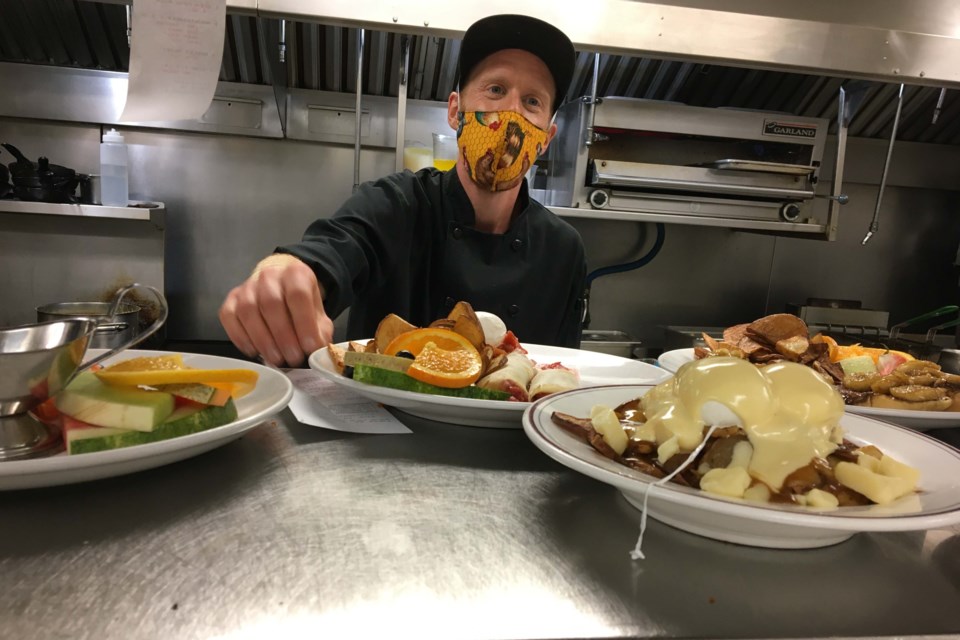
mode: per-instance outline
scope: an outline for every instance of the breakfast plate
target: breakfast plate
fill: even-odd
[[[426,394],[375,386],[344,377],[336,371],[325,346],[309,356],[309,366],[330,380],[371,400],[394,407],[408,414],[436,421],[471,426],[501,428],[520,428],[522,412],[531,404],[526,402],[468,399]],[[579,372],[581,387],[626,383],[641,384],[654,384],[670,377],[670,373],[658,367],[639,361],[597,352],[551,346],[524,344],[530,358],[537,363],[549,363],[558,362]],[[348,343],[337,345],[346,349]]]
[[[236,400],[238,418],[231,423],[203,431],[162,441],[105,451],[72,455],[61,453],[50,457],[0,462],[0,491],[62,485],[117,476],[157,467],[198,455],[234,440],[285,408],[292,398],[293,385],[281,371],[257,364],[224,357],[183,353],[183,362],[190,367],[214,369],[247,368],[260,374],[256,386],[250,393]],[[105,361],[106,365],[134,357],[169,355],[167,351],[127,350]],[[104,350],[90,349],[88,355],[99,355]]]
[[[841,507],[828,511],[819,511],[791,505],[761,504],[708,494],[696,489],[671,483],[656,485],[648,498],[648,516],[666,524],[701,536],[745,545],[774,548],[813,548],[836,544],[860,532],[882,532],[924,530],[960,524],[960,451],[917,432],[858,415],[844,414],[840,423],[848,440],[877,445],[883,452],[921,471],[920,491],[883,506]],[[645,491],[655,482],[654,478],[603,456],[590,445],[552,422],[551,416],[554,411],[585,417],[594,405],[613,407],[643,395],[650,389],[649,385],[622,385],[572,390],[543,398],[530,405],[523,415],[523,427],[531,442],[550,457],[569,468],[619,489],[629,503],[638,509],[642,507]]]
[[[694,348],[682,348],[664,352],[657,359],[658,364],[663,368],[672,373],[676,373],[680,366],[695,359]]]
[[[950,411],[924,411],[866,407],[851,405],[846,405],[847,412],[889,422],[920,431],[960,426],[960,412]],[[663,369],[675,373],[682,365],[695,359],[693,348],[685,348],[665,352],[658,357],[658,362]]]

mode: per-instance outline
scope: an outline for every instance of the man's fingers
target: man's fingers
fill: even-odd
[[[262,314],[258,304],[254,300],[249,300],[244,303],[238,304],[237,311],[237,317],[253,346],[256,353],[275,366],[282,366],[284,358],[273,337],[272,332]]]
[[[249,357],[254,357],[258,354],[257,350],[242,324],[239,320],[236,309],[237,305],[236,294],[236,288],[228,296],[221,307],[219,313],[219,318],[231,342],[243,353]]]
[[[261,352],[271,363],[279,366],[285,362],[291,366],[299,365],[303,359],[303,351],[300,346],[291,318],[289,306],[292,302],[288,299],[281,279],[264,273],[260,278],[257,299],[260,314],[273,343],[274,352]]]
[[[319,349],[329,342],[329,338],[323,335],[318,320],[318,313],[325,315],[319,295],[319,290],[309,282],[299,282],[289,288],[286,297],[291,320],[300,346],[304,354],[308,355]]]

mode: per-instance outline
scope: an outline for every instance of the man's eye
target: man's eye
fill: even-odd
[[[492,93],[498,95],[500,95],[504,93],[504,91],[502,87],[495,85],[491,86],[490,86],[488,90]]]
[[[540,99],[536,97],[530,97],[526,100],[528,107],[538,108],[542,106],[542,103]]]

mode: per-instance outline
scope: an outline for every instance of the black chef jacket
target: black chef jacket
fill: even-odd
[[[457,301],[468,301],[476,311],[488,311],[500,316],[522,343],[577,347],[580,341],[582,301],[586,269],[583,242],[574,228],[529,198],[525,180],[519,194],[522,209],[504,235],[490,234],[474,229],[475,211],[454,169],[445,173],[429,167],[416,173],[406,171],[363,184],[330,219],[319,219],[310,225],[300,243],[276,249],[296,256],[312,267],[325,291],[324,308],[333,319],[349,307],[347,339],[372,338],[380,321],[391,312],[420,327],[447,315]]]

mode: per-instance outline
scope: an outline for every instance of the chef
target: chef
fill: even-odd
[[[522,342],[573,347],[580,345],[581,301],[586,270],[583,243],[575,229],[529,197],[525,175],[556,134],[555,113],[571,82],[575,59],[574,46],[562,32],[544,21],[521,15],[497,15],[478,20],[464,34],[459,63],[459,89],[448,96],[448,124],[457,132],[459,158],[455,167],[444,173],[433,168],[397,173],[363,185],[329,218],[318,219],[308,227],[300,243],[281,247],[258,263],[251,275],[227,295],[218,315],[229,337],[242,352],[278,365],[301,365],[306,355],[332,341],[333,319],[349,307],[347,339],[372,338],[380,319],[392,312],[420,327],[446,315],[458,300],[468,301],[476,310],[498,314]]]

